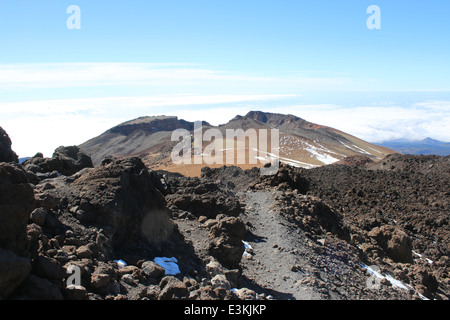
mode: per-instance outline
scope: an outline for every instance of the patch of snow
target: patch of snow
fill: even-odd
[[[295,167],[306,168],[320,167],[318,166],[320,165],[314,165],[303,162],[296,160],[291,159],[283,157],[281,157],[279,158],[281,162],[286,163]]]
[[[353,151],[357,152],[359,151],[346,144],[341,141],[339,142],[347,148]]]
[[[367,145],[368,148],[378,153],[383,153],[381,152],[380,151],[368,146]]]
[[[355,145],[352,146],[356,148],[359,150],[363,153],[370,155],[372,155],[370,153],[363,149]]]
[[[341,141],[339,142],[347,148],[351,150],[359,153],[362,153],[370,155],[372,154],[363,149],[355,145],[350,146],[346,144]],[[378,153],[380,152],[378,151],[377,151]]]
[[[255,157],[256,159],[264,161],[267,161],[268,159],[264,157],[256,156]]]
[[[249,243],[245,241],[242,240],[243,244],[244,244],[245,250],[253,250],[253,249]]]
[[[423,300],[430,300],[415,290],[412,286],[405,284],[399,280],[398,280],[394,278],[390,275],[389,274],[385,276],[373,268],[372,267],[374,266],[368,266],[361,263],[359,264],[371,274],[380,279],[385,279],[389,281],[394,288],[405,290],[412,290]]]
[[[245,248],[244,252],[242,256],[243,258],[250,259],[252,258],[253,249],[249,243],[245,241],[242,240],[243,245],[244,243],[244,248]]]
[[[175,275],[180,273],[180,271],[177,263],[178,263],[177,259],[174,257],[170,258],[164,257],[156,257],[155,259],[154,257],[154,262],[159,265],[165,269],[165,274],[168,275]]]
[[[120,259],[118,260],[114,260],[115,263],[117,263],[119,269],[121,269],[127,265],[128,264],[124,261]]]
[[[421,259],[423,259],[422,256],[422,254],[420,254],[414,251],[412,251],[413,254],[417,256]],[[435,262],[431,260],[432,259],[426,258],[425,257],[426,261],[430,264],[432,264]]]
[[[339,161],[339,159],[337,159],[329,155],[327,152],[331,152],[329,150],[323,147],[316,147],[310,144],[306,143],[307,147],[305,150],[312,154],[317,160],[325,164],[331,164]]]

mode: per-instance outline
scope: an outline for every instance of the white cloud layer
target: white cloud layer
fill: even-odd
[[[348,107],[337,105],[303,105],[280,108],[279,111],[285,113],[293,113],[303,118],[308,121],[332,127],[356,136],[364,140],[372,142],[380,142],[393,139],[402,139],[419,140],[428,137],[450,142],[450,101],[431,101],[426,103],[415,103],[405,106],[390,105],[390,106],[381,105],[354,107]]]
[[[330,90],[350,86],[356,87],[361,82],[340,76],[314,76],[294,73],[289,75],[273,76],[249,74],[242,72],[232,72],[221,70],[213,70],[201,65],[174,63],[55,63],[51,64],[22,64],[0,65],[0,90],[37,89],[60,88],[105,87],[111,86],[120,87],[174,88],[183,89],[204,88],[217,90],[225,87],[236,92],[242,90],[264,92],[277,92],[289,90],[296,92],[299,88],[313,90],[326,88]]]
[[[80,144],[122,122],[146,115],[174,115],[189,121],[204,120],[216,125],[225,123],[238,114],[244,115],[251,110],[257,110],[296,115],[308,121],[336,128],[370,142],[379,142],[396,138],[422,139],[429,137],[450,142],[450,101],[441,101],[426,103],[418,103],[408,107],[396,106],[372,106],[352,108],[329,104],[279,106],[283,104],[282,96],[277,97],[273,96],[260,97],[256,96],[192,96],[187,104],[183,98],[175,96],[164,99],[160,97],[133,101],[129,99],[82,100],[80,105],[73,100],[67,101],[60,100],[43,111],[39,108],[46,103],[40,102],[36,105],[30,102],[16,108],[22,115],[7,119],[0,113],[2,120],[1,126],[9,133],[13,142],[13,149],[21,156],[30,156],[40,151],[49,156],[57,146],[63,145]],[[67,112],[60,112],[57,108],[61,105],[70,106]],[[114,112],[110,110],[126,110],[126,112]],[[154,106],[148,107],[148,102],[154,102]],[[33,113],[33,107],[42,111]],[[198,106],[189,108],[188,103]],[[0,104],[0,111],[4,106]]]

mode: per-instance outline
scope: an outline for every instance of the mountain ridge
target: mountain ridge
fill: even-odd
[[[242,129],[246,135],[248,129],[254,129],[258,136],[260,128],[269,132],[273,129],[279,129],[279,161],[298,167],[310,168],[338,162],[348,156],[363,155],[375,160],[383,159],[386,155],[396,152],[385,147],[375,145],[334,128],[310,122],[294,115],[256,111],[249,111],[245,116],[237,115],[226,123],[216,126],[202,120],[202,130],[217,129],[222,133],[222,139],[215,139],[215,143],[223,144],[223,153],[227,153],[227,138],[226,134],[228,129]],[[201,165],[194,165],[174,166],[170,158],[172,150],[177,143],[171,140],[172,132],[177,129],[185,129],[193,135],[196,123],[180,119],[176,116],[147,116],[124,122],[91,139],[80,145],[85,152],[90,155],[94,163],[100,163],[104,158],[113,157],[137,156],[143,159],[146,164],[153,169],[163,169],[193,176],[200,176]],[[248,157],[248,163],[238,165],[245,169],[264,165],[261,160],[256,166]],[[258,151],[258,160],[264,158],[269,161],[273,157],[274,151],[265,154]],[[236,153],[243,152],[250,154],[253,150],[247,145],[245,150],[232,150]],[[216,163],[209,166],[218,167],[225,163]],[[209,145],[203,141],[203,148]]]

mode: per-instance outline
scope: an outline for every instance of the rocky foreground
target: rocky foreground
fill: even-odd
[[[237,167],[203,168],[201,178],[190,178],[171,173],[150,171],[139,158],[109,159],[94,167],[89,157],[76,147],[60,147],[50,159],[39,154],[19,165],[16,156],[11,152],[6,133],[2,133],[3,141],[0,156],[0,299],[153,300],[185,299],[198,300],[277,299],[450,299],[449,258],[449,212],[450,186],[449,157],[391,155],[378,163],[350,159],[345,163],[307,170],[282,165],[277,175],[260,178],[258,168],[244,171]]]

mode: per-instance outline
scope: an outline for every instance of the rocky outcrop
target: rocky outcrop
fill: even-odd
[[[450,283],[447,272],[448,264],[450,234],[448,213],[450,202],[449,194],[450,182],[450,174],[449,169],[450,157],[401,155],[396,154],[374,163],[367,162],[362,165],[333,165],[304,171],[304,175],[309,181],[308,195],[313,195],[319,198],[333,210],[342,214],[344,224],[351,234],[351,243],[360,248],[368,264],[383,266],[391,274],[398,274],[400,279],[412,285],[423,295],[440,299],[444,292],[448,292]],[[417,273],[417,264],[421,265],[422,271]],[[439,282],[439,291],[436,287]]]
[[[337,162],[336,164],[340,164],[352,166],[364,166],[368,164],[373,164],[374,162],[372,159],[366,156],[360,155],[352,155],[354,156],[349,156]]]
[[[0,162],[11,162],[18,163],[18,157],[15,153],[11,148],[12,143],[8,135],[4,130],[4,129],[0,127]]]
[[[221,213],[228,216],[237,216],[243,212],[242,206],[234,193],[228,187],[209,180],[196,178],[178,177],[172,175],[168,175],[167,180],[172,192],[166,196],[169,207],[174,207],[197,217],[204,216],[208,218],[214,218]]]
[[[152,133],[160,131],[173,131],[181,128],[189,130],[194,130],[194,123],[180,119],[176,117],[168,116],[158,116],[156,117],[142,117],[135,120],[129,121],[119,125],[110,129],[107,133],[118,133],[122,135],[129,135],[138,131],[142,131]]]
[[[52,157],[54,159],[61,163],[62,167],[60,173],[64,175],[68,176],[72,175],[81,170],[85,168],[92,168],[93,164],[91,159],[88,155],[81,151],[79,147],[75,146],[70,146],[66,147],[62,146],[56,149]]]
[[[275,197],[276,202],[272,206],[273,210],[277,212],[289,221],[291,221],[304,231],[306,235],[317,240],[323,235],[329,232],[333,234],[337,235],[343,239],[349,239],[349,234],[344,225],[342,215],[333,210],[319,199],[315,197],[303,195],[298,192],[298,190],[282,192]]]
[[[216,258],[226,267],[232,269],[238,267],[245,249],[244,247],[243,240],[246,233],[246,229],[245,225],[241,219],[237,217],[224,217],[222,216],[217,219],[217,223],[213,223],[209,231],[209,235],[211,239],[209,250],[212,256]]]
[[[385,250],[388,256],[397,262],[412,262],[412,241],[410,237],[402,230],[389,225],[385,225],[380,227],[376,227],[369,232],[368,236],[374,239],[379,246]]]
[[[203,167],[201,170],[201,178],[206,180],[213,181],[218,184],[226,187],[233,190],[245,190],[250,185],[259,179],[260,175],[260,169],[255,167],[251,169],[242,170],[242,168],[235,166],[222,166],[224,167],[217,168]]]
[[[104,161],[98,168],[85,168],[69,176],[61,175],[31,184],[27,173],[20,165],[0,163],[0,217],[1,221],[0,262],[0,297],[6,299],[72,300],[97,299],[156,299],[160,300],[205,298],[212,299],[236,299],[227,280],[202,270],[202,263],[189,248],[172,219],[163,194],[171,190],[160,175],[147,169],[140,159],[136,158]],[[223,216],[211,233],[211,243],[215,244],[212,253],[229,264],[238,264],[243,252],[239,249],[245,228],[238,218]],[[169,270],[153,261],[156,255],[161,252],[175,254],[182,262],[183,274],[166,274]],[[206,184],[194,188],[199,193],[208,193],[212,185]],[[115,260],[118,256],[126,260]]]
[[[173,227],[169,215],[164,197],[152,183],[152,179],[149,172],[140,159],[136,158],[127,158],[125,159],[108,162],[94,169],[83,171],[69,178],[64,177],[56,178],[53,182],[49,182],[50,186],[40,194],[40,198],[46,198],[57,192],[59,199],[59,210],[75,218],[85,225],[93,224],[105,230],[109,235],[110,245],[115,246],[133,242],[143,236],[151,242],[163,241],[169,237]]]
[[[41,153],[36,154],[35,156],[25,161],[23,165],[26,170],[34,173],[41,179],[54,178],[60,175],[70,176],[85,168],[93,168],[92,159],[79,149],[79,147],[75,146],[63,147],[63,146],[56,149],[52,157],[50,158],[44,158]]]
[[[309,188],[309,181],[305,178],[304,173],[304,169],[294,167],[284,164],[280,163],[279,169],[275,175],[270,175],[262,176],[257,180],[250,184],[250,189],[255,190],[275,188],[278,190],[293,190],[297,189],[301,194],[306,194]]]

